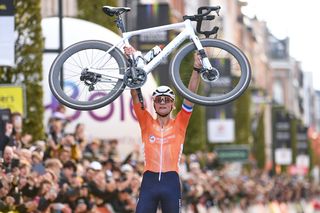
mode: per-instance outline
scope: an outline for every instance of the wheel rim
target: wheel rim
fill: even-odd
[[[114,79],[110,78],[110,81],[106,82],[92,80],[81,81],[81,73],[86,67],[95,68],[95,73],[102,74],[102,75],[113,72],[123,74],[126,68],[124,57],[120,51],[116,48],[107,55],[105,53],[111,46],[110,44],[98,41],[85,41],[71,46],[64,51],[64,54],[59,55],[54,62],[50,71],[49,81],[50,87],[53,93],[58,100],[69,107],[76,109],[85,110],[96,109],[108,104],[118,97],[121,93],[125,86],[122,80]],[[63,68],[63,81],[61,81],[61,68]],[[89,91],[91,85],[95,90]],[[95,76],[95,79],[97,80],[99,76]],[[61,82],[63,82],[63,86],[61,86]],[[88,84],[88,82],[93,84],[92,85]]]
[[[188,69],[192,69],[193,65],[193,53],[195,49],[195,45],[192,43],[187,44],[178,51],[171,63],[170,68],[170,76],[174,86],[183,97],[195,103],[203,105],[218,105],[227,103],[237,98],[243,93],[250,83],[251,73],[250,67],[247,59],[243,53],[233,45],[224,41],[213,39],[204,39],[200,41],[204,47],[212,65],[219,73],[219,79],[212,82],[211,83],[205,82],[201,79],[199,88],[197,93],[193,93],[188,90],[188,84],[191,74],[191,70],[184,71],[183,68]],[[230,74],[227,74],[229,70]]]

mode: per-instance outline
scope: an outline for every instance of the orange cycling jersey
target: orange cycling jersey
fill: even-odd
[[[191,107],[184,105],[182,106],[182,110],[178,113],[175,119],[170,119],[169,123],[163,127],[161,127],[157,120],[153,118],[149,112],[145,110],[142,110],[139,103],[134,104],[134,108],[141,130],[142,139],[144,151],[145,164],[144,171],[160,172],[176,171],[178,174],[179,170],[179,163],[183,148],[187,126],[191,115],[192,109]]]

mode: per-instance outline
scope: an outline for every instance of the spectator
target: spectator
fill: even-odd
[[[59,159],[62,163],[63,164],[67,162],[72,160],[72,148],[69,146],[60,146],[59,153]]]
[[[77,200],[75,208],[74,213],[87,213],[89,210],[87,202],[82,198]]]
[[[14,157],[14,154],[13,147],[9,146],[6,146],[4,150],[3,159],[3,161],[2,166],[5,171],[5,173],[10,173],[19,166],[20,162],[20,160]]]
[[[9,145],[14,146],[20,148],[22,147],[21,141],[22,133],[23,124],[22,121],[22,117],[21,113],[16,112],[11,114],[11,122],[13,126],[12,127],[12,139],[9,144]]]
[[[51,159],[47,159],[44,164],[46,169],[52,171],[55,176],[59,179],[60,179],[60,174],[61,170],[63,167],[63,166],[60,160],[55,158],[49,158]]]
[[[41,175],[45,173],[45,168],[43,164],[43,158],[39,152],[35,151],[32,154],[32,171],[34,171]]]
[[[115,212],[128,213],[133,213],[135,209],[136,203],[131,196],[132,191],[130,188],[126,188],[120,191],[119,192],[117,197],[114,197],[117,199],[113,199],[112,204],[112,206]]]
[[[86,146],[87,146],[88,142],[85,132],[85,125],[82,123],[78,123],[75,128],[74,134],[74,138],[77,144],[79,145],[82,152],[84,151]]]
[[[73,175],[75,175],[77,171],[77,168],[74,162],[70,160],[67,160],[63,165],[62,171],[61,172],[59,184],[60,186],[61,187],[65,189],[70,185]]]
[[[119,153],[118,148],[118,141],[117,139],[113,139],[109,141],[109,145],[110,147],[109,152],[108,154],[109,158],[113,159],[118,162],[120,161]]]
[[[90,143],[86,146],[83,156],[87,159],[91,161],[93,161],[100,160],[101,156],[100,152],[101,142],[99,139],[95,138],[93,139],[92,139]]]
[[[27,134],[21,135],[20,140],[17,144],[6,145],[3,150],[3,157],[0,162],[0,212],[33,213],[60,211],[66,213],[100,213],[133,212],[138,198],[144,163],[139,157],[137,146],[133,147],[133,151],[121,162],[118,156],[118,142],[103,143],[99,140],[93,142],[94,152],[93,159],[84,159],[73,154],[76,149],[74,144],[81,145],[81,138],[85,138],[83,127],[79,128],[74,134],[62,134],[58,144],[53,143],[56,148],[56,154],[44,157],[44,153],[53,147],[49,143],[42,141],[32,142],[32,136]],[[254,168],[249,172],[239,170],[236,175],[231,166],[227,164],[220,164],[215,153],[199,153],[189,156],[181,155],[181,181],[183,193],[182,202],[183,208],[181,213],[206,212],[235,212],[240,213],[282,211],[293,212],[316,212],[319,208],[320,187],[307,177],[301,177],[277,174],[271,176],[266,172],[262,172]],[[41,165],[41,169],[37,166]]]
[[[60,142],[60,141],[64,135],[64,131],[63,118],[54,114],[50,119],[51,119],[51,123],[50,128],[48,134],[48,138],[53,140],[55,144],[59,144]]]
[[[69,155],[63,157],[65,157],[70,158],[75,161],[79,161],[82,157],[82,156],[81,150],[79,144],[75,141],[74,136],[71,134],[66,134],[62,139],[59,145],[58,146],[60,151],[64,151],[65,150],[70,151]],[[60,154],[61,156],[61,153]]]

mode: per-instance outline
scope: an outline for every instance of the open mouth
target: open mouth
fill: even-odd
[[[167,109],[167,107],[159,107],[160,111],[162,109]]]

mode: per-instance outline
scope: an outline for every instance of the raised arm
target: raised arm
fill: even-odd
[[[133,103],[134,104],[140,103],[139,102],[139,100],[138,95],[136,89],[131,89],[130,92],[132,97]]]
[[[133,102],[133,104],[139,103],[139,100],[138,95],[136,89],[131,89],[131,94]],[[130,55],[132,55],[136,50],[131,46],[125,46],[124,48],[124,52],[127,57]]]
[[[188,88],[190,91],[195,93],[198,89],[199,84],[200,80],[200,75],[198,70],[193,69],[192,73],[188,86]],[[200,60],[200,56],[197,54],[195,54],[194,57],[194,68],[199,69],[203,68]],[[184,99],[183,104],[187,105],[188,106],[193,107],[194,104],[186,99]]]

